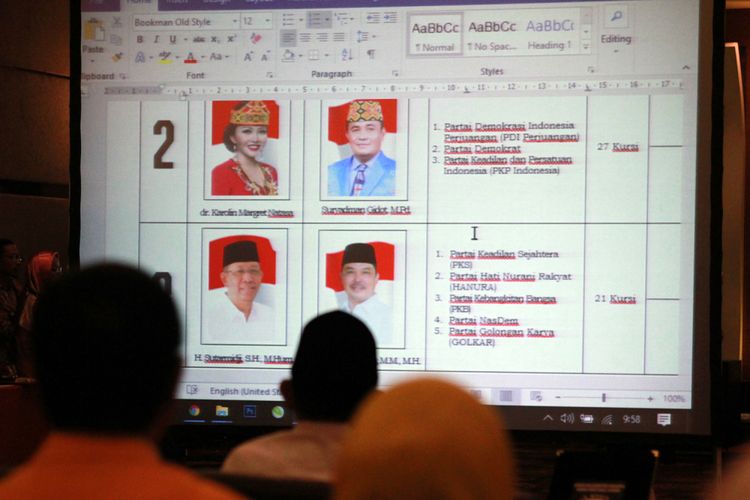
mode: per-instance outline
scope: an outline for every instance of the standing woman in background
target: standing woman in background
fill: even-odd
[[[247,101],[240,103],[231,110],[229,120],[223,135],[223,143],[229,151],[235,153],[233,157],[212,170],[211,194],[216,196],[228,195],[237,196],[260,195],[278,195],[278,177],[276,169],[269,164],[259,161],[268,138],[268,128],[270,121],[270,111],[262,101]]]
[[[38,296],[62,269],[58,252],[44,251],[38,253],[31,258],[27,266],[27,293],[25,302],[19,318],[19,328],[17,333],[18,369],[20,376],[31,377],[33,373],[30,335],[33,313]]]

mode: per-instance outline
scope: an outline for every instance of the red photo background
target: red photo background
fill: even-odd
[[[375,253],[377,265],[377,270],[380,280],[387,280],[392,281],[394,277],[395,246],[390,243],[375,241],[377,242],[365,242],[373,246]],[[344,251],[343,249],[340,251],[326,254],[326,287],[333,289],[334,292],[339,292],[344,290],[340,277]]]
[[[346,119],[350,105],[352,101],[347,102],[347,103],[329,108],[328,123],[328,140],[340,146],[348,143],[345,135],[347,128],[347,124]],[[383,116],[383,123],[387,133],[397,133],[397,99],[378,99],[362,98],[357,100],[378,101],[381,105]]]
[[[223,133],[226,126],[229,122],[231,110],[240,103],[245,101],[233,100],[235,101],[212,101],[212,125],[211,144],[215,145],[223,142]],[[279,135],[279,106],[274,100],[261,100],[267,107],[270,113],[268,131],[268,138],[278,139]]]
[[[255,242],[257,247],[260,261],[260,265],[263,272],[262,283],[276,285],[276,253],[268,239],[263,237],[251,235],[239,235],[237,236],[230,236],[214,240],[209,243],[209,290],[223,287],[220,275],[223,268],[222,263],[223,259],[224,247],[229,244],[238,241],[250,241]]]

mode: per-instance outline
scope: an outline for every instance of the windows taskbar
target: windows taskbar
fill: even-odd
[[[609,408],[605,409],[589,408],[503,406],[497,408],[502,413],[505,424],[510,430],[531,430],[653,433],[664,434],[687,434],[691,419],[691,410],[661,409]],[[282,427],[291,427],[295,422],[295,415],[283,401],[199,400],[181,400],[174,400],[174,412],[173,423],[185,425],[236,425]]]
[[[605,432],[676,434],[688,434],[692,417],[691,410],[661,409],[613,408],[570,407],[545,407],[504,406],[498,407],[508,428],[514,430],[580,431]]]
[[[180,400],[173,401],[174,412],[173,423],[189,425],[241,425],[291,427],[295,421],[294,413],[281,401],[193,400]]]

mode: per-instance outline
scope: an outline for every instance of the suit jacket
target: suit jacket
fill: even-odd
[[[382,150],[365,173],[365,183],[359,196],[395,196],[395,184],[396,162],[384,155]],[[352,160],[351,156],[328,166],[328,196],[349,196],[351,191],[351,183],[349,179],[349,170]]]

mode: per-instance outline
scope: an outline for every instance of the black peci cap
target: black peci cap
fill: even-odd
[[[342,266],[348,263],[369,263],[376,267],[377,267],[374,247],[372,245],[365,243],[351,243],[345,247],[342,263]]]
[[[231,243],[225,246],[223,256],[223,268],[235,262],[259,262],[259,257],[256,243],[251,241],[246,241],[244,240]]]

